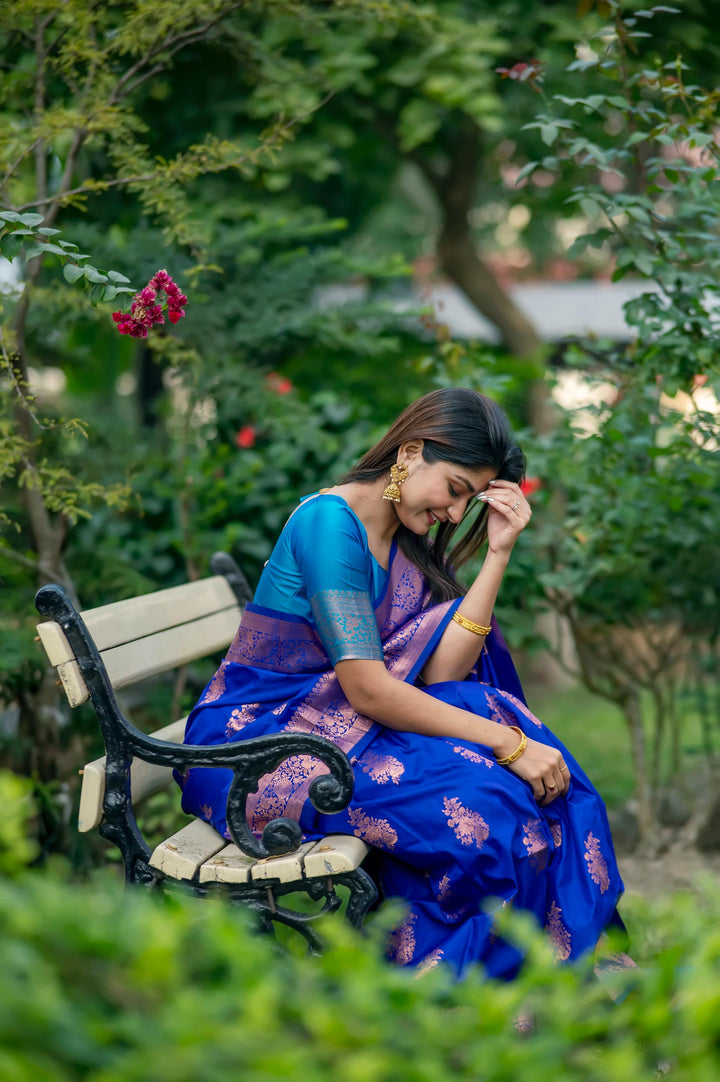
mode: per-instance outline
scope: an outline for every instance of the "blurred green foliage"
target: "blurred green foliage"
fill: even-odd
[[[382,910],[364,939],[336,920],[326,923],[327,952],[318,958],[299,957],[252,932],[246,913],[217,899],[197,900],[177,894],[162,898],[137,889],[123,891],[120,881],[105,873],[82,885],[71,883],[60,860],[40,872],[17,870],[0,880],[0,919],[3,929],[3,980],[0,989],[0,1073],[9,1082],[124,1082],[251,1078],[260,1080],[349,1078],[358,1082],[428,1082],[447,1077],[498,1082],[534,1082],[562,1077],[573,1082],[639,1082],[655,1078],[659,1064],[671,1063],[675,1076],[691,1082],[711,1082],[720,1068],[717,973],[720,944],[717,891],[710,887],[647,907],[635,901],[629,913],[643,964],[641,971],[608,970],[600,982],[593,979],[590,962],[556,967],[547,940],[516,913],[502,912],[498,927],[528,952],[522,975],[509,985],[486,981],[475,971],[458,983],[443,966],[423,972],[390,966],[382,957],[383,938],[398,910]],[[531,1014],[536,1030],[519,1034],[514,1021]],[[609,994],[628,996],[617,1005]],[[15,865],[2,856],[5,869]]]

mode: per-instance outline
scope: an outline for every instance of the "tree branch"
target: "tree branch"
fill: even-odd
[[[5,558],[17,563],[35,572],[39,571],[39,561],[35,558],[31,558],[15,551],[4,544],[0,544],[0,559]]]
[[[312,114],[325,106],[335,95],[335,91],[331,91],[321,101],[306,112],[292,119],[273,132],[263,144],[236,157],[213,165],[203,165],[203,172],[214,173],[238,166],[251,159],[256,155],[272,148],[287,137],[294,128]],[[52,198],[56,205],[53,209],[53,221],[64,200],[77,195],[97,193],[115,187],[152,181],[168,170],[164,167],[149,173],[96,182],[90,185],[83,185],[76,188],[57,192]],[[41,204],[41,201],[37,200],[24,203],[17,208],[21,213]]]
[[[147,50],[144,55],[123,74],[107,102],[112,106],[117,104],[135,88],[150,77],[149,73],[134,81],[131,86],[127,85],[144,67],[152,62],[158,54],[167,49],[171,50],[169,59],[178,51],[187,45],[201,39],[224,18],[244,5],[244,0],[238,0],[201,26],[181,33],[176,36],[166,35],[162,41],[158,38]]]

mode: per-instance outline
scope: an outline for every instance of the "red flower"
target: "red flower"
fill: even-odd
[[[522,492],[526,497],[531,495],[542,487],[542,482],[540,478],[534,477],[527,477],[522,483],[520,487]]]
[[[173,281],[166,270],[159,270],[142,290],[134,295],[129,313],[112,313],[120,334],[127,334],[134,337],[147,337],[148,330],[157,324],[165,324],[162,305],[156,302],[159,294],[165,293],[167,300],[167,314],[170,322],[175,325],[185,315],[184,308],[187,303],[187,298]]]
[[[245,425],[236,433],[235,440],[236,445],[240,448],[245,449],[251,448],[254,444],[256,439],[256,430],[254,426],[250,425]]]
[[[266,377],[266,382],[268,387],[280,395],[286,394],[293,390],[293,385],[291,381],[276,372],[271,372]]]

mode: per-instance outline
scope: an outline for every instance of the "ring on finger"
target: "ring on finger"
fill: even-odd
[[[546,790],[551,791],[553,791],[557,789],[557,785],[554,783],[546,783],[545,786]]]
[[[515,503],[510,510],[515,511],[519,505],[520,500],[519,502],[519,500],[515,502]]]

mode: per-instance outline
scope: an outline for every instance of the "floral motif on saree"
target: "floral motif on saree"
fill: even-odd
[[[549,857],[548,846],[542,827],[542,822],[539,818],[527,821],[523,825],[523,843],[528,853],[531,865],[538,873],[547,867]]]
[[[388,938],[387,951],[389,958],[400,965],[407,965],[413,962],[416,945],[414,926],[417,918],[416,914],[411,912],[404,919],[398,927],[391,932]]]
[[[358,763],[361,769],[380,785],[389,783],[398,784],[400,777],[404,774],[405,768],[402,762],[394,756],[386,755],[379,755],[369,751],[365,753]]]
[[[443,802],[443,812],[448,821],[448,825],[453,831],[462,845],[469,846],[474,845],[478,850],[482,848],[489,835],[489,827],[480,814],[464,806],[457,797],[444,797]]]
[[[492,768],[496,765],[493,760],[471,749],[461,746],[455,745],[448,741],[456,754],[467,760],[484,766],[488,768]]]
[[[562,909],[553,901],[547,913],[546,920],[546,925],[552,941],[554,954],[557,961],[566,961],[570,956],[572,948],[571,937],[562,919]]]
[[[610,884],[607,863],[602,853],[599,841],[592,832],[589,832],[585,840],[585,859],[590,877],[599,888],[601,893],[605,893]]]
[[[347,814],[350,822],[354,828],[354,834],[369,844],[380,848],[392,850],[396,844],[398,839],[397,833],[387,820],[370,816],[360,808],[350,808]]]

